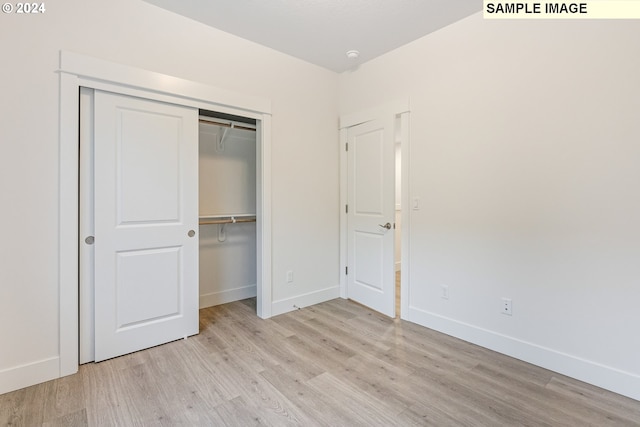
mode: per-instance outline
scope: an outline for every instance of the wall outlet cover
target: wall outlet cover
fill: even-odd
[[[512,300],[509,298],[502,298],[502,308],[501,310],[502,314],[508,315],[511,316],[512,314]]]

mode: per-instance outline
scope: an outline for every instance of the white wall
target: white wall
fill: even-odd
[[[272,133],[273,297],[281,311],[289,310],[301,298],[306,301],[332,294],[338,295],[338,215],[337,76],[333,73],[173,14],[141,1],[56,0],[46,3],[47,11],[41,16],[2,15],[0,26],[0,51],[4,55],[1,69],[2,101],[0,105],[0,191],[3,209],[0,214],[0,344],[0,392],[53,377],[51,366],[58,356],[58,112],[58,50],[66,50],[204,83],[229,90],[272,100]],[[286,270],[295,270],[295,283],[285,284]]]
[[[640,400],[640,341],[638,337],[640,289],[640,115],[640,21],[484,21],[479,13],[340,76],[340,113],[351,113],[392,99],[411,97],[410,197],[421,197],[421,211],[410,211],[410,319],[422,324],[627,395]],[[501,314],[501,297],[513,298],[513,317]],[[440,284],[449,285],[450,300],[439,298]]]
[[[234,129],[200,122],[199,127],[199,216],[223,215],[256,215],[256,131]],[[201,308],[213,306],[256,296],[257,271],[256,266],[256,223],[239,223],[232,224],[205,224],[199,226],[199,286]]]

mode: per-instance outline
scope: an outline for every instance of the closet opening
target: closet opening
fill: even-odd
[[[198,333],[199,309],[250,298],[256,298],[261,283],[264,254],[261,250],[263,227],[262,151],[259,144],[262,128],[260,120],[81,87],[79,107],[79,234],[79,363],[101,361],[189,336]],[[256,299],[256,315],[260,315],[260,298]]]
[[[255,119],[200,109],[199,116],[199,307],[204,308],[257,296],[257,179],[257,147],[256,143],[257,123]]]

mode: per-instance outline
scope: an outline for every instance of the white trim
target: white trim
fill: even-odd
[[[78,258],[78,230],[79,226],[78,204],[79,200],[78,187],[79,171],[78,167],[79,155],[79,92],[78,77],[68,74],[60,74],[59,147],[59,262],[59,352],[59,376],[69,375],[78,371],[78,349],[79,345],[78,280],[79,269]]]
[[[640,401],[640,376],[601,364],[564,353],[469,324],[441,316],[437,314],[410,307],[408,320],[423,326],[469,342],[480,346],[559,373]]]
[[[257,180],[257,184],[260,188],[255,189],[259,199],[256,204],[256,211],[257,263],[259,267],[257,279],[257,315],[261,318],[266,319],[272,317],[272,263],[271,242],[272,238],[271,201],[272,174],[271,169],[271,116],[265,114],[258,123],[256,141],[262,140],[262,144],[257,144],[256,176],[262,178]]]
[[[0,371],[0,394],[2,394],[15,390],[48,381],[59,377],[59,371],[60,361],[58,356],[18,366]]]
[[[364,110],[353,113],[340,115],[339,120],[339,129],[345,129],[371,120],[381,115],[388,114],[399,115],[406,112],[409,112],[410,108],[409,99],[399,99],[380,105],[375,106]]]
[[[348,188],[347,184],[348,162],[348,158],[345,146],[347,142],[347,128],[342,128],[339,133],[340,155],[340,186],[339,193],[340,203],[339,207],[340,211],[339,220],[339,236],[340,270],[339,274],[340,280],[340,297],[344,299],[348,298],[347,289],[347,279],[346,270],[348,261],[347,244],[347,215],[345,207],[348,201]]]
[[[257,285],[250,285],[231,289],[199,295],[199,307],[200,309],[214,306],[254,297],[256,297]]]
[[[271,316],[271,129],[271,100],[234,93],[195,82],[68,52],[60,51],[59,168],[59,279],[60,301],[59,345],[60,351],[58,377],[72,374],[78,371],[78,193],[78,163],[79,88],[83,86],[189,106],[249,117],[258,120],[259,174],[258,178],[261,196],[257,207],[258,255],[259,271],[263,272],[257,280],[258,296],[258,316],[266,318]],[[18,387],[29,385],[21,381]],[[28,375],[22,375],[27,382]]]
[[[411,234],[410,181],[410,148],[411,144],[410,129],[410,111],[402,112],[400,117],[401,135],[401,208],[401,258],[400,262],[401,278],[401,292],[400,315],[401,319],[407,319],[409,311],[409,306],[411,286],[410,279],[410,238]]]
[[[79,291],[79,360],[81,365],[95,360],[95,318],[94,314],[95,306],[95,291],[94,287],[95,267],[94,259],[95,255],[95,246],[82,243],[87,236],[94,235],[95,228],[94,223],[95,214],[93,209],[94,169],[94,147],[93,140],[94,130],[93,126],[94,114],[94,89],[80,88],[80,126],[79,191],[79,242]]]
[[[100,81],[126,86],[130,88],[160,94],[174,95],[187,100],[202,101],[213,104],[230,106],[244,110],[271,114],[271,104],[270,100],[229,91],[204,84],[172,76],[115,63],[108,61],[66,51],[60,51],[60,71],[74,75],[80,78],[87,78],[96,81],[95,85]],[[183,105],[193,105],[191,102]],[[101,87],[91,86],[99,89]]]
[[[292,311],[301,308],[321,303],[333,299],[340,297],[340,286],[335,286],[312,292],[273,302],[272,307],[273,310],[272,315],[274,316]]]

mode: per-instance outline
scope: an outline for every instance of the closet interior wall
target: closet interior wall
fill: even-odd
[[[241,123],[227,123],[217,124],[206,117],[201,117],[199,128],[199,197],[200,231],[199,238],[200,246],[199,261],[200,307],[202,308],[256,296],[257,273],[256,268],[256,225],[254,221],[256,213],[256,132]],[[212,223],[231,219],[231,223],[220,224]]]

